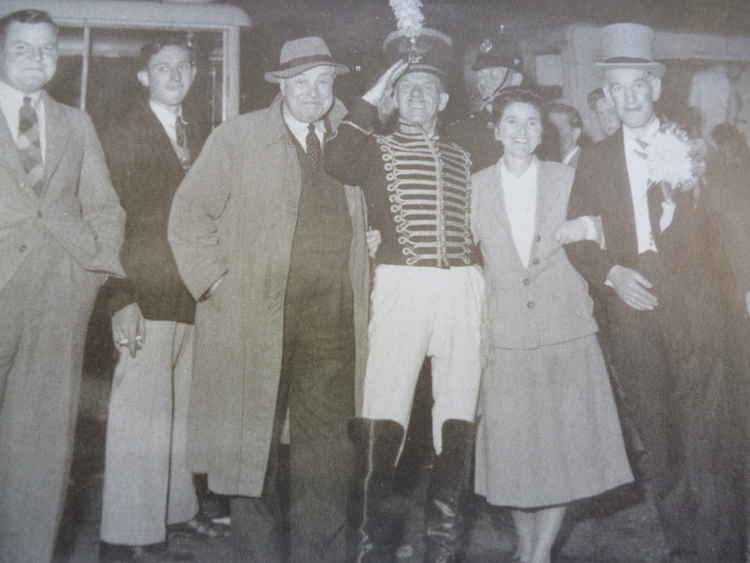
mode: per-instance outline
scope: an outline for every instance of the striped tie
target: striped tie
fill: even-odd
[[[44,168],[41,151],[39,127],[37,112],[31,104],[31,98],[27,96],[23,98],[23,103],[19,113],[19,133],[17,142],[23,166],[34,191],[37,195],[41,195],[44,182]]]
[[[180,114],[177,118],[175,124],[177,154],[184,170],[189,170],[191,163],[191,156],[188,141],[187,124]]]

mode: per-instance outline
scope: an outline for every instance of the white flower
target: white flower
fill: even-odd
[[[702,159],[699,148],[688,136],[686,132],[674,123],[668,122],[662,124],[656,134],[650,138],[646,149],[649,175],[649,182],[653,184],[666,183],[673,189],[682,190],[688,190],[694,187],[703,170]]]
[[[389,2],[397,21],[397,29],[402,32],[406,37],[413,38],[418,37],[421,33],[424,21],[424,17],[422,13],[422,0],[389,0]]]

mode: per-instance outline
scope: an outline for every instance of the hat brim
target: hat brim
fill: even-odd
[[[594,66],[599,71],[603,72],[609,69],[624,68],[628,68],[642,70],[649,72],[660,79],[664,76],[666,69],[665,65],[661,63],[653,61],[654,62],[596,62]]]
[[[299,65],[286,69],[266,72],[264,75],[264,79],[268,82],[273,83],[278,83],[284,79],[291,78],[308,70],[320,66],[326,66],[334,68],[337,76],[349,73],[350,69],[345,65],[338,63],[332,63],[320,62],[318,61]]]

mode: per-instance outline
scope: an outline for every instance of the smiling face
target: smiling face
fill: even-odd
[[[52,79],[56,70],[58,53],[57,42],[57,32],[54,26],[47,23],[23,23],[15,21],[10,23],[6,30],[0,53],[0,80],[12,87],[24,93],[33,93],[39,90]]]
[[[334,99],[333,88],[336,75],[336,70],[332,66],[320,65],[309,69],[295,76],[280,81],[280,86],[285,106],[294,118],[304,123],[310,123],[320,120],[331,108]]]
[[[395,102],[401,121],[410,124],[418,125],[427,130],[434,126],[438,113],[444,109],[448,102],[449,96],[443,89],[441,80],[434,73],[417,71],[408,73],[399,79],[395,88]]]
[[[661,90],[661,80],[644,70],[631,68],[615,68],[606,70],[605,79],[605,95],[613,102],[620,120],[631,129],[640,129],[649,124],[655,115],[654,104],[659,98]]]
[[[530,157],[541,142],[542,130],[542,119],[538,108],[529,103],[521,102],[513,102],[506,106],[495,127],[495,138],[504,145],[504,154],[513,157],[523,159]]]
[[[151,57],[146,68],[138,72],[138,78],[142,85],[149,89],[149,100],[170,108],[176,108],[181,104],[192,85],[196,70],[192,62],[192,55],[188,48],[177,45],[166,45]]]

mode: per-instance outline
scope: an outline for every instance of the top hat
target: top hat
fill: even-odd
[[[450,37],[436,30],[429,28],[423,28],[417,37],[409,37],[403,31],[397,30],[387,36],[383,44],[383,51],[389,66],[399,59],[405,59],[409,64],[406,73],[418,71],[429,72],[443,76],[447,76],[450,66],[453,61],[453,45]]]
[[[283,79],[290,78],[317,66],[329,66],[333,67],[337,75],[349,73],[348,67],[335,61],[332,57],[331,53],[324,40],[319,37],[310,36],[285,42],[281,49],[279,69],[264,73],[265,81],[276,83]]]
[[[480,43],[476,59],[471,69],[475,71],[483,70],[484,68],[501,67],[507,68],[523,74],[523,61],[520,48],[510,37],[503,36],[492,38],[485,38]]]
[[[652,59],[652,48],[654,32],[650,27],[644,25],[632,23],[618,23],[603,27],[601,31],[601,59],[594,64],[599,70],[606,70],[612,68],[631,68],[645,70],[661,78],[665,72],[665,65]]]

